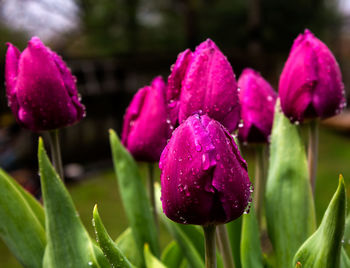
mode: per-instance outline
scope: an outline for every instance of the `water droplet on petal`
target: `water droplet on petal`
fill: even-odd
[[[195,147],[196,151],[199,152],[203,149],[202,148],[200,144],[196,144]]]

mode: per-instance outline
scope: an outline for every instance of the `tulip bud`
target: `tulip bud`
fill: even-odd
[[[201,114],[206,114],[223,124],[230,132],[234,131],[237,127],[240,119],[240,108],[238,98],[237,84],[235,79],[235,75],[229,62],[212,40],[209,39],[199,45],[193,53],[188,49],[179,54],[176,62],[172,68],[172,72],[168,78],[167,99],[168,105],[170,109],[170,117],[174,125],[177,119],[179,123],[183,122],[188,117],[196,113]]]
[[[268,142],[268,138],[270,135],[272,127],[274,112],[274,108],[277,97],[277,95],[269,83],[257,72],[252,69],[246,68],[242,73],[238,81],[238,86],[240,89],[239,97],[241,106],[241,114],[243,121],[243,126],[239,128],[239,138],[244,142]]]
[[[5,75],[6,85],[6,91],[9,105],[19,124],[34,131],[51,130],[71,125],[81,120],[85,114],[85,108],[80,102],[76,86],[75,79],[61,57],[44,45],[38,37],[33,37],[28,43],[27,48],[21,53],[16,47],[9,43],[6,55]]]
[[[226,223],[240,217],[247,207],[251,199],[251,185],[248,175],[246,162],[241,156],[237,147],[232,137],[224,127],[218,122],[205,115],[201,116],[196,114],[190,117],[179,126],[174,132],[163,152],[160,159],[162,204],[164,212],[171,220],[181,223],[202,225]]]
[[[287,61],[280,77],[279,88],[279,93],[282,109],[286,116],[293,122],[297,121],[301,122],[306,118],[314,118],[319,117],[323,119],[339,113],[346,105],[344,95],[344,87],[340,69],[333,55],[326,45],[314,36],[310,31],[306,29],[304,34],[300,34],[294,42]]]
[[[122,142],[134,157],[136,160],[153,162],[154,161],[159,161],[160,155],[166,144],[168,139],[171,135],[172,127],[169,122],[167,109],[165,99],[165,88],[166,86],[162,78],[159,76],[152,81],[151,85],[140,89],[135,95],[126,111],[124,118],[122,136]]]

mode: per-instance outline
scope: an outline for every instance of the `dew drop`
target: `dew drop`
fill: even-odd
[[[208,170],[210,165],[209,161],[208,156],[207,154],[203,154],[202,157],[203,170]]]
[[[168,104],[168,105],[170,108],[174,108],[176,104],[177,103],[173,100],[170,100]]]
[[[196,151],[199,152],[203,149],[202,148],[200,144],[196,144],[195,147]]]

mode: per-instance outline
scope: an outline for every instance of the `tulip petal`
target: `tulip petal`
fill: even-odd
[[[337,114],[346,106],[344,89],[340,69],[333,55],[326,45],[314,36],[307,28],[304,33],[299,35],[292,47],[290,54],[280,77],[279,89],[282,111],[293,121],[301,121],[305,118],[313,118],[318,117],[325,118]]]
[[[216,213],[220,208],[223,209],[225,217],[219,220],[219,222],[225,223],[233,220],[242,215],[251,200],[250,195],[250,188],[251,184],[249,180],[247,169],[247,165],[245,161],[241,156],[237,147],[232,137],[222,125],[216,121],[212,120],[205,122],[207,117],[203,117],[204,124],[215,147],[216,151],[215,160],[216,158],[216,166],[213,175],[212,185],[216,189],[220,203],[218,208],[217,208],[211,213]],[[220,214],[215,216],[215,219],[219,219]]]
[[[317,82],[318,76],[316,70],[317,60],[317,56],[314,52],[310,43],[311,42],[305,42],[299,46],[295,46],[291,52],[281,75],[279,85],[279,92],[281,103],[281,107],[286,116],[293,121],[303,121],[305,112],[309,105],[312,105],[312,96],[314,87]],[[311,114],[311,116],[318,116],[315,114]]]
[[[167,146],[168,149],[164,150],[161,156],[160,165],[162,172],[161,176],[162,190],[162,201],[164,213],[171,219],[177,222],[182,223],[201,224],[204,222],[210,222],[210,218],[215,190],[211,183],[211,174],[216,163],[214,147],[206,131],[200,121],[199,117],[195,116],[192,120],[187,120],[175,130]]]
[[[35,131],[42,130],[47,130],[54,129],[72,124],[79,120],[78,113],[66,89],[61,73],[52,57],[52,53],[37,37],[33,37],[29,42],[27,47],[21,55],[19,62],[19,72],[16,87],[18,103],[22,110],[18,116],[20,123],[26,127]]]
[[[172,124],[175,125],[178,123],[179,102],[181,91],[182,82],[186,74],[187,68],[192,58],[192,52],[188,49],[178,55],[178,57],[175,63],[171,68],[171,73],[168,78],[168,84],[166,93],[166,97],[169,109],[170,119]]]
[[[18,103],[16,93],[16,85],[18,73],[18,66],[19,60],[21,53],[15,46],[10,43],[7,43],[8,48],[6,53],[5,74],[6,88],[6,92],[8,100],[8,104],[11,108],[12,112],[17,115],[18,109]]]
[[[224,223],[235,219],[241,215],[248,204],[250,197],[250,184],[245,161],[241,157],[236,146],[227,130],[219,123],[205,115],[195,115],[190,117],[175,130],[172,137],[163,152],[160,160],[162,191],[162,202],[164,213],[171,219],[180,223],[184,223],[205,225],[213,223]]]
[[[213,41],[209,39],[197,47],[188,68],[182,84],[179,113],[179,123],[183,122],[186,118],[196,113],[208,115],[214,119],[220,121],[231,132],[237,127],[239,120],[239,107],[237,85],[233,71],[231,66],[227,59],[218,48]]]
[[[334,115],[339,113],[346,105],[345,100],[344,85],[342,82],[342,77],[340,69],[337,62],[332,54],[326,45],[317,39],[319,42],[313,42],[314,50],[317,54],[318,66],[318,82],[314,90],[313,101],[313,105],[318,115],[322,118],[326,118]]]
[[[60,56],[54,52],[50,50],[51,54],[52,57],[56,65],[59,70],[66,89],[68,93],[72,100],[72,103],[77,111],[77,120],[81,120],[84,116],[85,111],[85,107],[79,102],[79,94],[76,85],[76,78],[72,75],[70,70]]]
[[[243,126],[239,128],[239,139],[245,142],[268,142],[268,138],[271,132],[274,112],[274,108],[277,97],[277,95],[268,82],[257,72],[252,69],[246,68],[243,71],[238,81],[238,85],[240,89],[239,97],[241,106],[241,113],[243,122]]]
[[[139,90],[139,91],[134,97],[126,112],[124,119],[122,138],[123,143],[136,159],[142,161],[159,161],[161,153],[164,148],[171,133],[171,126],[168,117],[167,108],[165,102],[165,83],[161,77],[157,77],[152,81],[151,86],[147,86]]]

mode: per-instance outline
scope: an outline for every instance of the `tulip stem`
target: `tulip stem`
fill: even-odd
[[[149,163],[148,168],[149,172],[148,181],[148,188],[150,201],[152,210],[153,216],[157,229],[158,229],[158,223],[156,207],[155,199],[154,180],[154,168],[153,163]]]
[[[216,233],[217,231],[217,237],[220,251],[222,256],[224,268],[234,268],[234,263],[233,259],[231,246],[228,237],[228,233],[226,227],[226,225],[222,224],[223,225],[218,225],[217,228]]]
[[[313,194],[315,190],[316,178],[317,167],[318,151],[318,139],[319,135],[318,130],[318,120],[314,120],[310,122],[309,127],[309,135],[308,152],[308,156],[309,176]]]
[[[62,180],[63,181],[64,181],[64,177],[62,161],[60,148],[59,137],[59,129],[55,130],[48,131],[49,141],[51,153],[51,156],[53,164],[58,174]]]
[[[216,249],[215,232],[216,226],[214,225],[208,225],[203,227],[205,239],[205,268],[215,268],[217,267],[216,262]]]
[[[256,209],[257,214],[257,218],[259,222],[260,226],[261,225],[262,219],[262,210],[264,206],[263,207],[264,196],[266,181],[266,175],[265,154],[266,149],[265,151],[266,146],[264,145],[258,145],[255,149],[255,185],[254,189],[255,195],[254,205]]]

